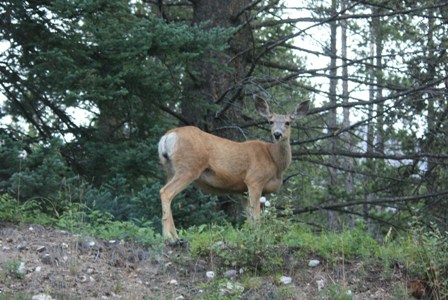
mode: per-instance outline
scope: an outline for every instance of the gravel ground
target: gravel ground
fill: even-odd
[[[17,225],[0,222],[0,299],[188,299],[219,299],[226,296],[230,299],[330,299],[342,294],[338,290],[345,290],[349,299],[398,299],[396,295],[397,286],[403,287],[402,278],[390,269],[387,276],[381,266],[377,266],[359,261],[330,266],[323,262],[314,267],[308,266],[310,257],[299,261],[292,256],[285,258],[285,274],[271,274],[259,276],[252,274],[240,274],[240,271],[219,269],[206,259],[194,259],[190,257],[186,246],[175,248],[163,246],[158,250],[147,250],[128,242],[120,241],[104,241],[36,225]]]

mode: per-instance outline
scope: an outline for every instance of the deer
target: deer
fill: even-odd
[[[255,220],[261,215],[260,199],[262,195],[277,191],[283,183],[283,174],[291,163],[292,159],[290,140],[291,130],[291,124],[295,119],[305,116],[309,109],[309,101],[305,101],[297,105],[293,113],[284,115],[272,113],[266,101],[259,96],[254,96],[255,107],[259,114],[267,119],[271,127],[273,143],[256,140],[237,142],[213,135],[193,126],[177,127],[166,132],[161,138],[158,145],[158,151],[161,164],[165,170],[167,177],[167,183],[161,188],[160,193],[162,208],[163,237],[173,242],[179,241],[172,214],[171,205],[174,198],[188,186],[192,184],[206,193],[219,194],[249,193],[249,199],[242,202],[251,220]]]

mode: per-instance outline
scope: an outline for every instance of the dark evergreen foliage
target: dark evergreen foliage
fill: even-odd
[[[156,228],[160,222],[159,190],[164,179],[157,157],[157,140],[168,128],[188,124],[195,124],[215,134],[241,140],[258,138],[269,139],[269,133],[253,113],[252,95],[258,93],[266,97],[276,112],[290,111],[294,103],[310,99],[315,101],[309,116],[294,127],[292,141],[294,161],[282,190],[271,198],[281,214],[294,218],[290,213],[315,212],[301,215],[298,219],[321,227],[327,224],[331,210],[332,226],[342,226],[363,220],[368,230],[381,233],[393,226],[406,227],[417,217],[430,227],[436,224],[444,230],[448,227],[446,204],[447,186],[448,111],[446,90],[448,85],[446,3],[430,1],[396,2],[343,2],[347,10],[342,10],[340,1],[334,1],[332,7],[321,1],[307,1],[289,11],[281,1],[231,1],[228,5],[220,0],[200,1],[126,1],[122,0],[24,1],[9,0],[0,2],[0,40],[9,42],[9,48],[0,54],[0,91],[5,101],[0,104],[0,193],[10,195],[22,202],[32,199],[49,214],[59,215],[72,203],[85,203],[91,208],[111,213],[119,220],[151,220]],[[220,198],[204,195],[192,188],[173,202],[174,217],[180,226],[223,221],[222,199],[232,203],[239,198]],[[343,56],[338,44],[338,29],[343,23],[349,36],[348,57]],[[305,62],[304,55],[327,63],[327,67],[317,68]],[[344,108],[350,111],[352,118],[347,124],[340,113]],[[319,28],[324,38],[315,36],[314,28]],[[315,50],[303,41],[315,42]],[[348,91],[340,87],[341,83],[349,84]],[[299,17],[286,13],[299,12]]]

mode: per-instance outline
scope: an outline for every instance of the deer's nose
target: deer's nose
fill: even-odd
[[[278,140],[282,137],[282,133],[279,131],[275,131],[273,134],[274,138],[277,140]]]

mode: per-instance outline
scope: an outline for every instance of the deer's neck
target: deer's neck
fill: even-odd
[[[283,140],[278,143],[274,144],[272,144],[271,151],[272,156],[278,168],[279,173],[283,173],[289,166],[291,162],[292,158],[290,142],[288,138],[287,140]]]

